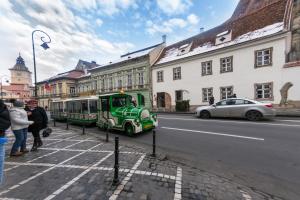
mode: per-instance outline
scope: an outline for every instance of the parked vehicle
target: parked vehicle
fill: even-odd
[[[65,121],[67,119],[67,115],[66,104],[67,100],[55,100],[51,102],[50,107],[50,115],[52,119],[59,121]]]
[[[97,126],[101,128],[105,128],[118,130],[125,131],[127,135],[131,136],[135,134],[155,128],[158,124],[157,118],[156,114],[151,114],[149,110],[140,105],[141,102],[134,102],[132,96],[127,94],[121,93],[116,93],[112,94],[108,94],[99,96],[99,108]]]
[[[231,98],[229,99],[223,100],[212,105],[208,106],[202,106],[197,108],[195,114],[196,116],[201,118],[220,117],[228,117],[245,118],[251,121],[257,121],[263,119],[271,118],[275,116],[276,114],[272,104],[268,103],[264,103],[252,100],[240,98]]]
[[[67,117],[68,122],[75,124],[82,125],[86,125],[86,126],[94,124],[97,122],[97,105],[98,97],[96,96],[91,96],[89,97],[79,98],[69,99],[66,101]]]

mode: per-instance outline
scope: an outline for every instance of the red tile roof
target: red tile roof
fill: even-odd
[[[240,1],[233,14],[231,18],[222,24],[214,28],[204,32],[171,45],[166,47],[158,60],[158,62],[168,56],[167,53],[170,50],[175,48],[177,49],[183,45],[192,43],[190,51],[191,51],[198,47],[208,43],[215,44],[215,40],[217,35],[225,31],[232,30],[232,40],[233,40],[244,34],[257,30],[276,23],[285,21],[285,15],[287,4],[290,0],[240,0]],[[177,57],[180,59],[180,56]]]

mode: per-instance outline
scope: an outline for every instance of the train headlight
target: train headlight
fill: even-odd
[[[149,110],[146,109],[142,111],[141,114],[141,118],[142,120],[150,117],[150,113]]]

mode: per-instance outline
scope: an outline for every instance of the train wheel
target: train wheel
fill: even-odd
[[[125,133],[129,136],[133,136],[134,130],[133,131],[133,126],[132,125],[128,123],[127,125],[126,123],[125,129]]]

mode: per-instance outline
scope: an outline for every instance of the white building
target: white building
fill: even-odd
[[[208,104],[208,99],[213,95],[216,101],[227,98],[235,94],[239,97],[271,102],[279,105],[288,90],[288,102],[292,107],[300,106],[300,59],[299,24],[299,0],[263,0],[259,1],[241,0],[231,18],[219,26],[195,36],[166,47],[159,60],[152,68],[152,76],[154,108],[167,111],[175,109],[176,101],[189,100],[191,112],[196,106]]]

